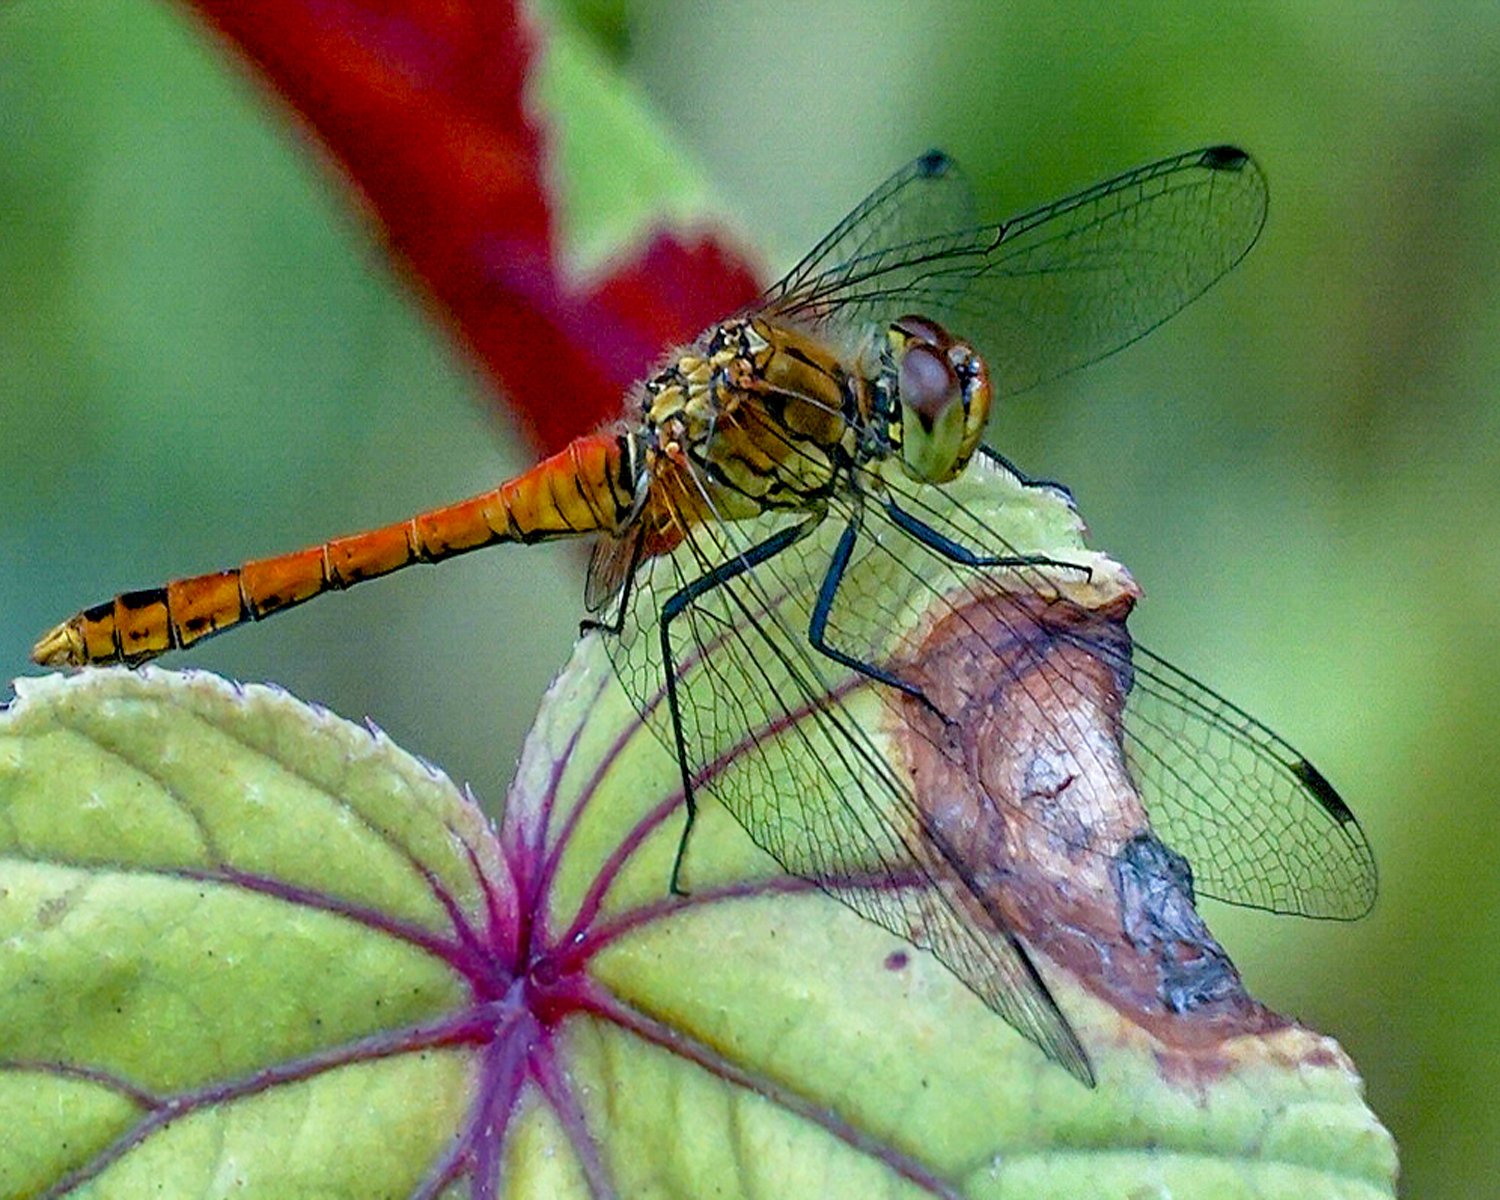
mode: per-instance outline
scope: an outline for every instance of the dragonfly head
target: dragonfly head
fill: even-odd
[[[925,317],[910,315],[895,320],[886,332],[892,373],[890,391],[895,401],[890,415],[892,443],[900,446],[903,469],[912,479],[932,483],[947,483],[962,472],[980,441],[989,414],[991,392],[986,364],[968,343],[952,338],[939,324]]]

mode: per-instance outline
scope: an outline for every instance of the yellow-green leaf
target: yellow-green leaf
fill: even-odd
[[[1362,1100],[1359,1078],[1336,1044],[1254,1004],[1225,960],[1211,962],[1212,995],[1168,990],[1175,951],[1222,954],[1196,925],[1155,941],[1148,922],[1190,920],[1179,907],[1129,931],[1127,886],[1169,886],[1175,875],[1146,861],[1106,877],[1087,862],[1006,902],[1098,1079],[1090,1089],[1011,1028],[936,960],[780,869],[707,794],[688,852],[689,896],[667,891],[683,823],[679,769],[619,688],[600,635],[585,638],[548,695],[496,829],[447,778],[383,738],[267,687],[237,687],[209,675],[114,669],[17,681],[18,699],[0,715],[0,1130],[0,1196],[677,1197],[1135,1197],[1371,1200],[1393,1194],[1395,1147]],[[1080,523],[1061,497],[996,473],[975,475],[956,495],[1000,537],[1090,565],[1065,583],[1085,610],[1120,621],[1132,590],[1120,568],[1082,549]],[[884,750],[932,787],[915,719],[872,687],[853,715],[871,719]],[[924,620],[904,607],[895,570],[884,593],[902,625]],[[1108,744],[1108,732],[1057,724],[1050,733]]]

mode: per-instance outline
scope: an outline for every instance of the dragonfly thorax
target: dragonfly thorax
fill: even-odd
[[[755,517],[770,509],[803,509],[830,494],[843,470],[858,458],[857,431],[864,423],[869,389],[863,378],[846,367],[843,353],[818,335],[755,315],[721,322],[671,359],[644,384],[638,437],[645,450],[648,472],[656,482],[674,477],[685,485],[674,504],[692,519],[695,511],[731,520]]]
[[[894,321],[886,331],[876,410],[884,424],[891,451],[898,452],[906,475],[921,482],[946,483],[961,473],[977,447],[985,427],[991,403],[991,391],[986,364],[968,343],[952,338],[936,321],[912,314]]]
[[[641,413],[648,428],[656,432],[658,445],[667,446],[674,440],[694,445],[710,435],[718,421],[734,408],[737,398],[735,386],[743,377],[761,372],[773,348],[750,321],[734,321],[714,326],[700,341],[678,354],[645,382]]]

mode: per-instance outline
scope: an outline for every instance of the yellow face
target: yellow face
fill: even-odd
[[[886,335],[895,367],[896,412],[891,433],[893,442],[900,446],[903,469],[914,480],[942,484],[961,474],[980,441],[990,411],[991,393],[986,364],[968,343],[953,339],[939,324],[920,316],[905,316],[892,323]]]

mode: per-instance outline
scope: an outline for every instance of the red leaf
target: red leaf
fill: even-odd
[[[688,244],[663,233],[587,293],[576,291],[563,276],[545,170],[545,135],[528,111],[524,91],[538,36],[504,0],[186,0],[241,53],[327,150],[359,195],[395,261],[412,275],[437,315],[467,345],[544,451],[620,415],[623,394],[671,344],[691,338],[712,320],[747,303],[759,291],[754,273],[738,255],[708,237]]]

